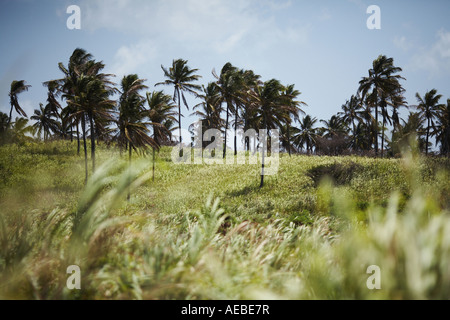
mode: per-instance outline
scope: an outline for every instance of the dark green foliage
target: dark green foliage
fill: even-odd
[[[349,184],[354,176],[355,176],[364,169],[362,166],[354,162],[335,162],[334,164],[330,164],[322,165],[315,167],[311,169],[307,172],[307,176],[308,176],[313,180],[316,187],[321,183],[323,179],[327,177],[331,178],[336,185],[340,186]]]

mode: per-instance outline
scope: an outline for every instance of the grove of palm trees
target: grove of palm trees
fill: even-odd
[[[404,85],[407,81],[392,57],[381,55],[368,62],[368,72],[355,81],[359,89],[342,104],[341,111],[324,120],[313,116],[314,101],[302,101],[302,89],[277,79],[263,79],[256,70],[249,70],[227,63],[217,72],[197,69],[186,60],[176,58],[170,67],[161,66],[160,83],[149,83],[143,74],[129,74],[120,79],[104,72],[106,66],[85,49],[76,48],[66,62],[54,62],[61,78],[41,80],[49,93],[28,119],[20,101],[33,88],[24,80],[12,81],[9,93],[11,112],[0,114],[0,299],[149,299],[153,300],[382,299],[450,299],[450,98],[434,89],[416,93],[416,101],[406,101]],[[176,164],[170,160],[173,148],[182,158],[195,142],[183,140],[182,128],[196,129],[192,118],[201,121],[202,132],[215,128],[222,134],[220,158],[257,153],[258,165]],[[275,132],[279,133],[280,166],[277,175],[265,175],[265,163]],[[77,265],[81,271],[81,289],[73,289],[67,283],[66,267]],[[369,285],[370,267],[379,266],[381,289],[374,289]],[[260,134],[255,141],[237,134],[239,130],[254,130]],[[216,80],[202,84],[202,72],[208,72]],[[209,143],[204,140],[199,147],[206,151]]]

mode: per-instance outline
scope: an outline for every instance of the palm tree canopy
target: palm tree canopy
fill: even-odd
[[[31,86],[32,85],[26,85],[26,84],[25,80],[22,80],[18,81],[14,80],[11,84],[10,92],[9,93],[11,108],[14,108],[19,115],[24,117],[28,117],[27,116],[25,112],[21,107],[19,104],[18,99],[18,95],[28,90]]]
[[[196,91],[201,89],[201,86],[191,83],[199,80],[201,76],[195,74],[199,69],[190,69],[187,64],[187,60],[178,59],[172,61],[172,66],[168,69],[161,65],[164,75],[167,79],[163,82],[158,83],[154,86],[163,85],[173,85],[174,87],[173,101],[176,103],[179,103],[177,95],[180,94],[184,104],[188,110],[189,107],[183,92],[188,92],[195,95],[198,93]]]
[[[177,122],[176,117],[175,119],[176,114],[175,107],[170,96],[165,94],[163,91],[155,91],[151,93],[147,92],[146,97],[149,108],[147,114],[153,128],[153,139],[159,146],[163,143],[167,143],[171,142],[172,135],[171,131],[175,128],[171,128],[172,124]]]
[[[422,121],[425,121],[429,119],[434,127],[434,119],[437,115],[440,109],[443,105],[438,103],[442,97],[442,95],[438,94],[436,89],[432,89],[431,91],[426,92],[422,98],[419,93],[416,93],[416,98],[419,103],[416,107],[419,111],[420,116]]]
[[[360,92],[363,99],[365,98],[369,90],[374,87],[381,92],[376,93],[380,95],[382,91],[385,91],[389,88],[394,88],[399,86],[399,80],[404,78],[395,73],[401,72],[402,69],[394,66],[394,62],[393,58],[388,58],[384,55],[380,55],[378,58],[373,61],[372,69],[369,69],[369,76],[363,78],[360,82],[360,86],[358,91]]]

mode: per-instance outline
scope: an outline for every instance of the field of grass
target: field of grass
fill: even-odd
[[[130,169],[126,155],[100,145],[97,155],[99,167],[84,187],[84,157],[76,155],[76,145],[68,142],[0,146],[0,299],[349,299],[450,299],[450,160],[442,158],[425,158],[411,153],[401,159],[379,159],[352,157],[281,156],[278,175],[266,177],[264,189],[259,189],[259,167],[254,165],[227,166],[213,165],[175,165],[170,159],[171,148],[163,148],[157,158],[155,177],[152,181],[152,157],[133,157]],[[69,265],[78,265],[81,271],[81,290],[69,290],[65,284],[69,276],[66,271]],[[381,289],[370,290],[367,285],[370,274],[366,270],[373,265],[379,266]]]

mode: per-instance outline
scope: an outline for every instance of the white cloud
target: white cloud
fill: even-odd
[[[112,67],[117,77],[119,82],[123,76],[127,74],[138,73],[147,65],[153,63],[153,61],[156,56],[156,48],[153,42],[149,40],[145,40],[136,44],[128,46],[123,46],[118,49],[114,57],[114,61]]]
[[[398,48],[404,51],[409,51],[413,46],[412,42],[410,41],[404,36],[398,37],[400,36],[396,36],[393,41],[394,45]]]
[[[419,52],[415,54],[412,58],[413,67],[416,69],[429,71],[431,75],[437,75],[444,71],[450,71],[450,32],[441,29],[437,34],[437,39],[430,47],[426,48],[422,48]]]
[[[291,4],[291,1],[259,0],[242,0],[238,1],[220,0],[151,0],[98,0],[94,1],[84,0],[82,7],[84,19],[82,24],[89,30],[107,29],[148,38],[157,41],[161,40],[188,46],[194,43],[198,50],[211,49],[219,53],[230,52],[242,44],[249,44],[249,41],[262,41],[254,38],[254,34],[274,34],[274,30],[279,38],[263,40],[277,41],[282,40],[285,33],[278,25],[278,21],[274,17],[278,11],[287,10]]]

